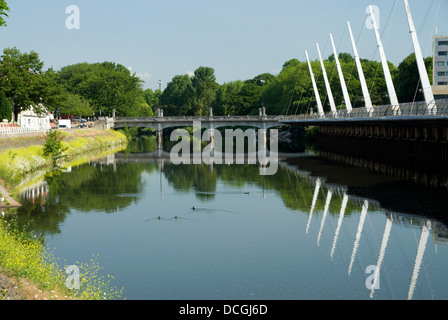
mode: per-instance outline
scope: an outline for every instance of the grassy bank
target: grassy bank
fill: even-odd
[[[121,297],[122,291],[110,286],[110,276],[101,277],[97,274],[100,268],[93,258],[90,262],[78,265],[80,273],[80,290],[69,290],[66,286],[66,280],[68,276],[58,265],[55,258],[45,248],[43,240],[18,229],[5,220],[0,219],[0,260],[1,272],[17,289],[16,298],[30,300],[69,300],[73,299],[86,300],[113,300]],[[7,292],[0,282],[0,288],[4,288],[0,294],[0,300],[9,298],[13,293]]]
[[[43,156],[43,145],[45,142],[45,136],[39,136],[31,138],[29,137],[24,138],[4,139],[0,140],[0,177],[3,181],[3,185],[12,191],[19,189],[30,180],[34,179],[37,172],[47,169],[51,166],[51,161]],[[107,150],[121,148],[126,146],[126,137],[120,132],[112,130],[91,130],[81,129],[77,130],[62,131],[63,141],[64,146],[67,147],[67,157],[66,162],[69,163],[79,157],[97,154]]]
[[[98,275],[100,268],[93,259],[88,263],[79,264],[81,290],[67,290],[65,282],[68,276],[65,272],[65,268],[61,269],[56,262],[57,261],[45,248],[44,239],[36,237],[29,233],[25,233],[14,224],[14,219],[2,219],[0,215],[0,300],[13,297],[12,291],[17,287],[16,297],[27,299],[47,300],[54,299],[80,299],[84,300],[117,299],[122,293],[109,285],[109,277],[103,278]],[[0,139],[0,196],[5,196],[7,201],[17,200],[9,197],[28,185],[42,179],[51,168],[51,160],[43,157],[43,145],[45,141],[45,135],[40,136],[9,139]],[[96,157],[120,150],[126,147],[127,140],[124,134],[111,130],[70,130],[63,132],[63,145],[67,148],[66,152],[67,156],[64,166],[75,166]]]

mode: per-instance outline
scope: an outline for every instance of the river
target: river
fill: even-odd
[[[277,173],[271,176],[260,175],[259,165],[175,165],[140,149],[141,153],[120,153],[66,170],[56,182],[39,184],[23,194],[24,207],[17,212],[20,223],[43,235],[48,246],[62,265],[75,265],[95,257],[104,275],[114,275],[112,285],[124,288],[123,297],[127,299],[148,300],[237,300],[376,299],[419,300],[448,298],[448,276],[445,271],[448,264],[448,230],[444,220],[446,209],[446,190],[436,190],[396,178],[329,162],[308,154],[296,154],[281,158]]]

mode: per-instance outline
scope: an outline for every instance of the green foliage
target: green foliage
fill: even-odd
[[[62,98],[63,88],[56,83],[56,76],[53,69],[43,70],[44,63],[39,59],[38,53],[31,51],[28,53],[21,53],[19,49],[15,48],[4,48],[0,61],[0,86],[4,92],[8,100],[12,100],[15,119],[20,112],[30,109],[33,105],[34,110],[38,113],[43,113],[47,111],[42,106],[49,107],[59,104]]]
[[[195,115],[208,115],[208,109],[212,103],[215,98],[216,92],[219,88],[219,84],[216,82],[216,78],[214,74],[214,69],[209,67],[200,67],[195,70],[194,74],[191,78],[191,84],[194,90],[193,103],[193,110],[192,110]]]
[[[9,17],[7,13],[8,12],[10,12],[10,10],[5,0],[0,0],[0,26],[5,26],[7,25],[5,20],[2,16]]]
[[[72,93],[66,92],[62,101],[60,105],[60,109],[61,115],[70,115],[83,116],[85,117],[93,115],[94,111],[93,107],[91,105],[87,100],[80,96]]]
[[[60,168],[59,163],[63,161],[67,156],[64,152],[69,148],[63,144],[63,137],[60,131],[56,130],[53,130],[48,133],[46,137],[46,141],[43,147],[43,156],[50,159],[52,164],[53,170]]]
[[[12,119],[12,107],[11,103],[6,97],[5,93],[2,91],[0,91],[0,122],[4,119],[11,121]]]
[[[412,53],[401,62],[397,67],[394,79],[394,83],[396,90],[398,99],[400,102],[423,101],[424,97],[423,92],[421,92],[421,86],[419,73],[414,53]],[[427,69],[430,80],[432,80],[432,56],[425,59],[426,70]]]
[[[192,115],[193,113],[192,109],[194,94],[194,90],[191,79],[189,75],[178,75],[173,77],[172,81],[168,83],[166,88],[163,92],[160,97],[160,103],[165,107],[164,115]]]
[[[101,63],[81,63],[63,67],[58,73],[57,81],[69,92],[80,96],[91,105],[97,116],[101,112],[102,115],[110,115],[115,108],[117,116],[132,116],[147,115],[153,113],[149,106],[145,101],[142,88],[142,81],[136,75],[131,73],[127,68],[122,65],[111,62],[105,62]]]

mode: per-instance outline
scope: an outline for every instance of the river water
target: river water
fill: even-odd
[[[336,164],[305,154],[296,154],[281,159],[277,173],[271,176],[260,175],[259,165],[174,165],[149,153],[130,154],[120,153],[73,168],[59,176],[58,181],[35,186],[22,195],[26,205],[18,211],[19,222],[44,235],[47,245],[62,265],[75,265],[95,257],[105,275],[114,275],[111,285],[124,288],[123,297],[127,299],[170,300],[220,299],[244,300],[351,299],[448,299],[448,245],[448,230],[443,220],[446,209],[446,192],[421,186],[394,178]]]

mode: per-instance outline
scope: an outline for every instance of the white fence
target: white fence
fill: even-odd
[[[5,137],[11,135],[17,135],[33,133],[46,133],[51,129],[49,128],[34,128],[14,127],[6,125],[0,125],[0,138]]]

